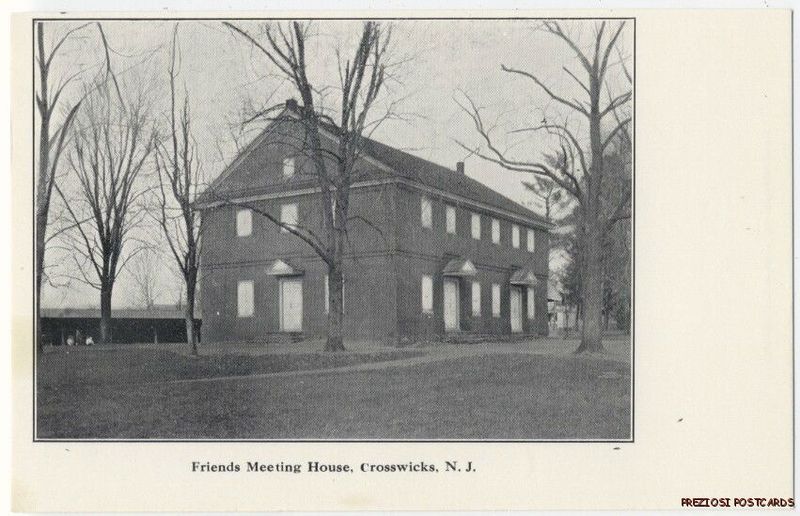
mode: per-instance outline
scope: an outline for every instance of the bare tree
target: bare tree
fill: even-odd
[[[467,97],[467,103],[460,106],[470,115],[482,140],[481,146],[476,149],[469,149],[485,159],[512,171],[526,172],[548,179],[576,200],[581,224],[579,232],[582,243],[581,277],[583,332],[577,352],[602,350],[603,267],[602,258],[602,247],[608,233],[618,220],[630,217],[631,182],[627,182],[619,193],[616,203],[609,208],[606,172],[606,154],[610,146],[624,134],[629,137],[627,129],[632,117],[620,113],[633,96],[630,87],[613,96],[606,80],[610,59],[624,28],[624,20],[608,32],[605,20],[597,25],[590,51],[583,50],[576,39],[567,33],[559,21],[547,21],[542,24],[542,30],[560,40],[576,55],[582,70],[578,75],[565,66],[563,71],[579,85],[585,95],[584,100],[569,98],[554,91],[534,73],[501,64],[501,71],[530,80],[554,102],[566,108],[568,112],[588,122],[588,145],[586,149],[567,122],[553,123],[545,120],[533,127],[524,128],[516,131],[540,131],[557,139],[559,148],[555,164],[545,156],[537,160],[523,160],[514,158],[497,146],[482,119],[479,108]],[[614,115],[615,120],[608,123],[609,115]]]
[[[154,307],[158,298],[162,294],[161,283],[159,280],[160,258],[156,252],[150,249],[144,248],[142,252],[138,253],[130,262],[128,269],[136,291],[135,293],[138,305],[146,309],[150,309]]]
[[[75,263],[80,274],[78,279],[100,291],[101,327],[100,341],[107,344],[111,338],[111,302],[115,280],[136,251],[126,252],[131,230],[143,219],[143,210],[138,208],[138,201],[145,190],[139,187],[138,179],[154,146],[154,136],[148,125],[144,100],[140,98],[123,103],[120,91],[116,90],[119,99],[113,97],[107,82],[94,87],[94,92],[84,99],[82,113],[72,132],[72,147],[68,157],[68,163],[75,187],[74,198],[56,183],[54,187],[62,199],[75,227],[71,240]]]
[[[67,31],[47,50],[45,42],[45,30],[43,22],[36,22],[36,53],[35,57],[38,83],[38,89],[35,100],[39,117],[38,167],[36,181],[35,243],[36,247],[36,299],[41,300],[42,285],[45,272],[45,254],[48,240],[53,236],[48,234],[48,225],[51,215],[51,202],[53,189],[60,159],[65,148],[70,128],[81,105],[83,99],[66,106],[66,116],[59,123],[56,119],[57,109],[65,103],[61,99],[66,87],[77,77],[81,70],[55,82],[52,74],[55,61],[63,47],[72,35],[86,27],[89,23],[82,24]],[[39,317],[37,312],[37,334],[39,334]]]
[[[309,78],[306,46],[310,33],[310,25],[297,22],[263,25],[260,38],[231,23],[224,22],[235,34],[243,38],[267,59],[280,75],[291,83],[303,103],[297,110],[298,122],[302,129],[303,151],[311,163],[312,174],[321,192],[323,228],[321,234],[316,234],[311,228],[281,223],[279,218],[265,210],[249,205],[252,210],[306,242],[327,265],[329,282],[328,335],[324,350],[329,351],[344,350],[342,335],[343,321],[343,258],[347,241],[348,224],[356,220],[373,225],[358,215],[349,216],[350,187],[357,175],[356,166],[364,147],[366,130],[374,130],[377,121],[369,119],[370,112],[388,76],[386,58],[391,33],[377,22],[364,22],[358,43],[350,58],[345,58],[337,51],[339,65],[338,104],[338,120],[326,115],[317,103],[321,91],[332,89],[312,84]],[[323,145],[322,136],[323,125],[335,133],[336,145],[332,151]]]
[[[563,205],[565,198],[561,189],[550,179],[541,177],[535,177],[533,181],[523,181],[522,183],[525,188],[532,193],[543,202],[545,210],[545,219],[549,222],[553,222],[553,210]]]
[[[197,194],[201,170],[196,151],[196,144],[191,133],[191,117],[188,92],[185,92],[181,108],[177,106],[176,86],[178,51],[178,24],[174,26],[170,57],[169,77],[170,105],[168,137],[159,143],[154,154],[158,178],[157,201],[158,207],[156,217],[185,283],[186,302],[184,309],[187,339],[193,355],[198,355],[197,340],[195,333],[195,310],[201,242],[201,221],[192,204]]]

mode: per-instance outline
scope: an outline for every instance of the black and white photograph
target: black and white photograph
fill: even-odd
[[[33,441],[501,441],[632,442],[634,438],[634,166],[635,18],[618,17],[513,18],[58,18],[32,18],[32,106],[33,235]]]

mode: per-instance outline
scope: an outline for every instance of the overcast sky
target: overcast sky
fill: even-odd
[[[391,61],[399,63],[391,71],[396,77],[384,91],[382,107],[394,100],[403,119],[385,121],[372,136],[381,141],[453,169],[458,160],[465,160],[467,174],[511,198],[538,211],[533,198],[519,183],[531,177],[502,169],[471,155],[457,144],[457,140],[469,146],[480,143],[471,121],[455,101],[467,93],[481,109],[486,123],[497,126],[493,133],[499,144],[517,158],[538,159],[553,143],[534,133],[507,139],[506,131],[539,124],[544,117],[553,122],[568,119],[573,130],[582,134],[581,120],[562,109],[529,79],[500,71],[501,64],[530,71],[567,98],[584,98],[579,86],[562,70],[564,66],[579,75],[581,65],[563,42],[537,29],[537,20],[418,20],[385,22],[392,25]],[[200,146],[206,180],[212,180],[234,156],[237,149],[229,127],[240,121],[243,105],[271,105],[296,95],[264,57],[217,21],[184,21],[178,26],[181,55],[179,84],[185,85],[194,116],[195,134]],[[113,51],[111,58],[127,89],[145,91],[153,100],[153,116],[164,116],[168,52],[174,21],[107,21],[102,23]],[[335,49],[348,56],[360,29],[360,21],[315,21],[313,41],[307,50],[312,83],[319,87],[338,84]],[[103,63],[95,27],[88,26],[75,33],[54,74],[68,74],[82,68],[86,69],[68,89],[67,95],[79,95],[81,77],[90,78]],[[97,306],[97,292],[86,288],[44,289],[44,306]],[[588,48],[594,35],[597,21],[566,21],[564,26]],[[627,66],[632,69],[633,27],[626,27],[620,40]],[[130,305],[129,296],[121,295],[130,279],[123,275],[114,296],[114,306]],[[48,42],[76,24],[48,23],[45,34]],[[255,34],[259,21],[236,22]],[[612,89],[620,68],[615,65],[609,73]],[[165,294],[160,302],[173,302],[175,294]],[[325,104],[335,106],[335,91]]]

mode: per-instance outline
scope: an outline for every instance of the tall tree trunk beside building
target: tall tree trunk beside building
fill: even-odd
[[[101,281],[100,292],[100,343],[108,343],[112,342],[111,311],[111,305],[113,290],[113,282],[106,279]]]
[[[168,137],[156,144],[155,167],[158,175],[157,204],[154,216],[160,226],[183,279],[187,300],[184,312],[188,345],[193,356],[198,355],[197,336],[195,330],[195,302],[201,246],[201,219],[193,205],[201,178],[201,170],[191,129],[191,115],[188,92],[186,92],[179,112],[176,90],[178,43],[178,23],[174,27],[170,53],[169,80],[170,102]]]
[[[363,149],[365,131],[374,129],[378,124],[368,117],[387,77],[386,57],[390,33],[375,22],[364,22],[357,47],[349,58],[336,54],[339,61],[339,84],[334,88],[312,84],[309,78],[306,48],[310,25],[293,22],[286,25],[268,24],[261,27],[261,41],[241,27],[228,22],[223,23],[263,54],[280,75],[287,79],[300,97],[302,104],[287,106],[292,116],[296,116],[303,132],[302,151],[312,164],[313,172],[321,195],[324,233],[320,236],[307,227],[283,224],[275,215],[251,205],[246,206],[306,242],[328,266],[329,298],[328,336],[324,349],[328,351],[343,351],[344,347],[342,338],[344,321],[343,306],[343,261],[349,223],[356,221],[375,227],[361,216],[349,216],[349,200],[350,188],[357,173],[355,167]],[[326,115],[316,104],[315,96],[327,89],[339,91],[338,120]],[[336,133],[337,144],[334,150],[323,148],[321,130],[323,124]]]
[[[596,352],[602,350],[603,261],[603,244],[607,234],[616,221],[630,216],[631,186],[629,182],[618,195],[612,196],[607,187],[604,158],[608,149],[625,136],[629,139],[628,129],[631,119],[627,114],[620,116],[618,111],[629,104],[633,91],[627,88],[614,97],[608,89],[606,75],[609,65],[609,59],[625,26],[625,22],[620,22],[612,32],[606,35],[606,21],[597,24],[591,51],[587,52],[564,29],[559,21],[547,21],[542,24],[543,31],[552,35],[568,46],[580,62],[583,79],[564,66],[565,73],[580,86],[587,96],[580,100],[556,93],[533,73],[501,65],[501,71],[529,79],[553,101],[588,122],[588,148],[568,124],[569,117],[562,123],[552,123],[544,119],[539,125],[519,129],[513,132],[541,132],[556,140],[558,148],[554,156],[546,155],[539,160],[516,159],[498,147],[491,136],[491,127],[485,126],[479,109],[468,96],[468,105],[462,104],[462,108],[469,114],[482,141],[478,148],[462,147],[511,171],[524,172],[549,179],[575,199],[580,212],[578,234],[583,239],[581,263],[582,298],[581,309],[583,324],[581,342],[576,352]],[[604,123],[612,113],[616,119],[610,126]],[[630,77],[621,62],[628,82]],[[608,102],[603,101],[604,92],[608,95]],[[610,199],[616,197],[612,206]]]
[[[198,345],[195,324],[195,306],[197,278],[197,271],[195,267],[194,272],[189,274],[186,280],[187,303],[184,308],[184,312],[187,340],[191,348],[192,355],[198,356]]]

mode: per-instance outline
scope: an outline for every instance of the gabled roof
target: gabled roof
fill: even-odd
[[[373,175],[363,175],[359,180],[391,177],[395,176],[408,182],[485,205],[490,209],[502,210],[516,216],[536,222],[541,227],[550,228],[554,227],[545,218],[467,175],[390,146],[370,138],[365,138],[363,155],[384,165],[386,170],[375,171]],[[199,198],[198,203],[213,202],[214,191],[235,193],[244,195],[259,194],[285,189],[285,185],[275,185],[261,184],[252,180],[258,172],[258,155],[261,151],[259,147],[271,132],[276,123],[289,117],[296,119],[298,115],[295,109],[287,107],[273,122],[242,151]],[[338,127],[325,123],[320,123],[323,134],[334,139],[339,131]],[[242,169],[240,173],[252,179],[244,182],[249,185],[246,191],[241,190],[233,176],[237,175],[237,169]],[[299,182],[294,185],[300,187]]]
[[[266,274],[272,276],[289,276],[302,275],[304,271],[287,260],[283,259],[275,259],[267,268]]]
[[[461,258],[454,258],[447,263],[444,268],[442,274],[445,276],[468,277],[477,275],[477,271],[473,263],[469,259]]]
[[[539,282],[535,275],[533,271],[529,269],[520,269],[513,272],[510,279],[509,283],[513,285],[534,286],[538,285]]]

